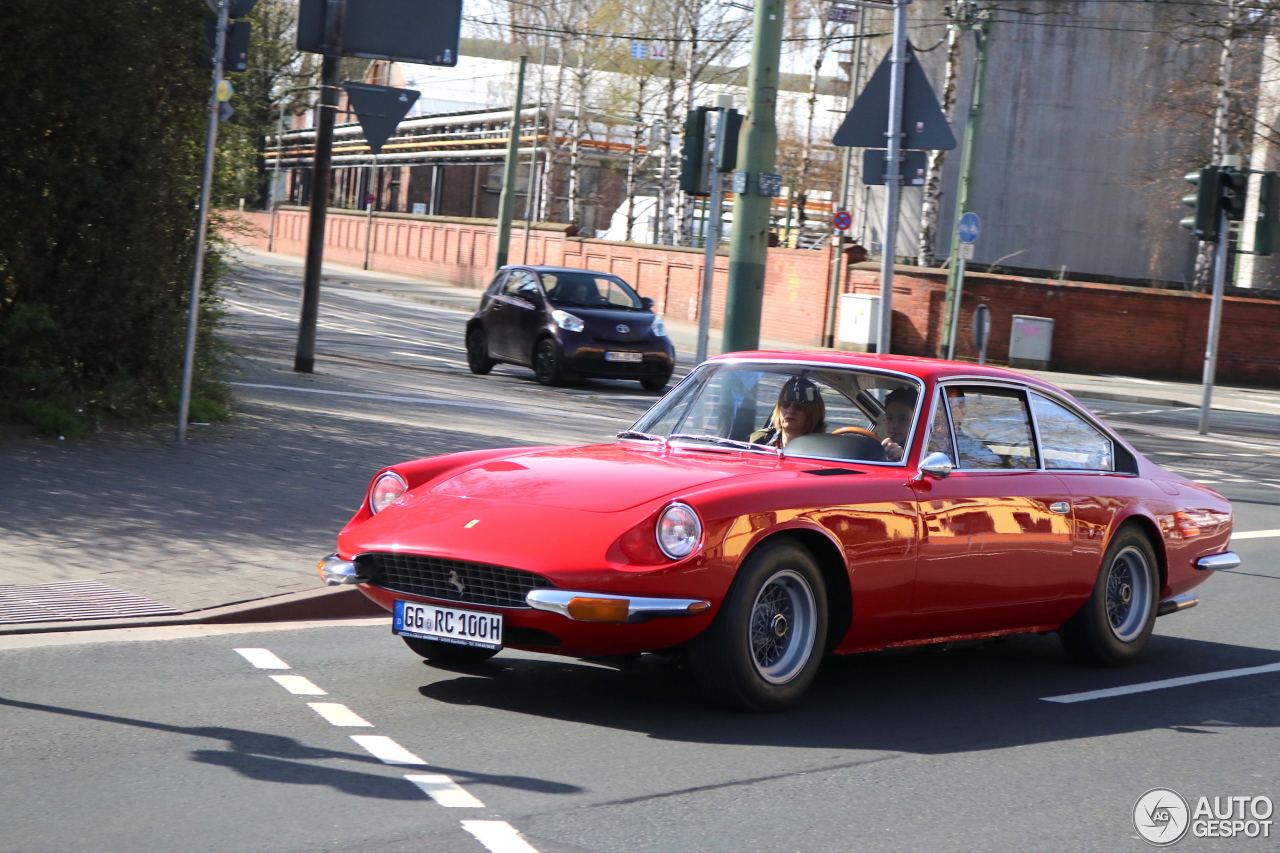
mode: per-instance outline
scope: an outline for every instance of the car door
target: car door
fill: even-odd
[[[510,313],[504,295],[506,281],[509,276],[509,270],[500,270],[482,299],[480,323],[485,335],[488,351],[491,357],[499,356],[501,339],[505,333],[506,318]]]
[[[512,358],[526,364],[532,364],[532,350],[538,335],[545,326],[545,314],[546,300],[536,276],[530,271],[518,270],[513,273],[513,279],[518,278],[513,296],[518,309],[513,311],[509,319],[508,338]]]
[[[1007,384],[952,383],[936,390],[927,451],[944,452],[956,463],[953,473],[943,480],[929,479],[919,492],[918,511],[923,525],[912,608],[924,632],[932,636],[1030,626],[1054,611],[1052,603],[1061,596],[1072,569],[1070,494],[1063,481],[1041,468],[1025,389]]]
[[[490,311],[492,319],[490,327],[490,347],[493,354],[500,358],[528,364],[530,357],[521,346],[520,331],[529,321],[529,315],[542,313],[528,298],[530,288],[537,291],[537,284],[531,273],[525,270],[516,269],[509,272],[506,280],[493,301]]]

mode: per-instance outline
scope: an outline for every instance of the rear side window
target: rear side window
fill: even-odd
[[[950,414],[958,467],[964,469],[1033,469],[1038,467],[1030,418],[1025,395],[1020,390],[985,386],[946,386],[945,391]]]
[[[1045,468],[1105,471],[1115,471],[1115,457],[1111,440],[1070,410],[1041,395],[1031,393],[1031,403],[1040,439],[1040,446]]]

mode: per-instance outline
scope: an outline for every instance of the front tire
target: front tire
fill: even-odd
[[[1096,666],[1121,666],[1131,663],[1145,648],[1154,627],[1160,582],[1156,555],[1148,537],[1134,527],[1123,527],[1116,535],[1106,550],[1093,591],[1083,607],[1058,630],[1067,654],[1075,661]]]
[[[487,660],[497,654],[496,650],[409,637],[402,637],[407,646],[418,655],[430,662],[448,665],[474,665]]]
[[[555,386],[562,385],[568,380],[562,365],[562,359],[555,341],[548,337],[540,340],[535,346],[533,355],[532,364],[536,380],[544,386]]]
[[[639,380],[641,385],[645,390],[652,391],[660,391],[667,386],[671,377],[670,373],[653,377],[646,377]]]
[[[466,336],[466,348],[468,367],[473,374],[480,375],[486,375],[490,373],[495,363],[489,356],[486,336],[481,328],[475,327]]]
[[[808,690],[819,668],[827,630],[827,598],[822,576],[811,554],[794,540],[782,538],[761,545],[745,561],[711,625],[689,644],[689,664],[698,687],[710,701],[730,709],[758,712],[781,710],[795,703]]]

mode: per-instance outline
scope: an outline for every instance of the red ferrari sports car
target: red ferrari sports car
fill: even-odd
[[[1026,632],[1057,631],[1072,658],[1096,665],[1122,665],[1143,651],[1157,617],[1197,604],[1191,591],[1213,571],[1239,565],[1230,550],[1231,505],[1218,493],[1149,462],[1064,391],[1011,370],[913,358],[833,353],[751,352],[726,355],[702,364],[611,444],[471,451],[399,463],[376,473],[358,512],[339,534],[337,551],[318,566],[328,584],[353,584],[394,614],[393,631],[427,660],[457,664],[484,660],[505,647],[582,657],[681,651],[701,689],[716,703],[749,710],[776,710],[797,701],[812,681],[824,655]]]

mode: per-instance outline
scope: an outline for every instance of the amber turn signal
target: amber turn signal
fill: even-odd
[[[710,603],[705,601],[696,601],[688,605],[687,609],[688,613],[695,615],[703,613],[710,609]]]
[[[567,605],[569,616],[573,619],[581,621],[608,622],[624,622],[628,620],[630,603],[628,599],[605,598],[573,597]]]
[[[1191,518],[1187,513],[1179,511],[1173,514],[1174,525],[1182,538],[1189,538],[1200,535],[1201,532],[1196,521]]]

